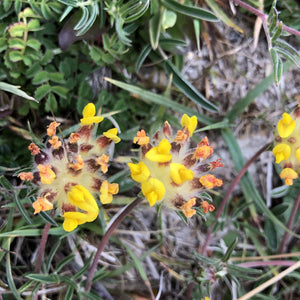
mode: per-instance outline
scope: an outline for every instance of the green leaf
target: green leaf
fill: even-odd
[[[218,18],[211,12],[207,10],[194,6],[189,6],[182,4],[181,5],[178,1],[170,0],[161,0],[161,3],[166,7],[174,11],[188,16],[194,18],[202,20],[214,22],[218,21]]]
[[[50,80],[57,83],[65,83],[64,76],[64,74],[57,72],[50,72],[52,73],[48,73],[49,80]]]
[[[14,280],[12,273],[10,255],[10,253],[9,252],[6,255],[6,276],[9,288],[10,288],[10,290],[13,294],[16,300],[22,300],[17,289],[15,285]],[[10,243],[11,239],[9,237],[7,245],[7,249],[6,250],[8,251],[10,250]]]
[[[13,50],[14,51],[10,51],[8,54],[10,61],[15,62],[24,60],[23,59],[23,55],[21,51]]]
[[[56,94],[65,99],[67,98],[67,94],[69,90],[65,87],[61,86],[52,86],[52,91]]]
[[[277,249],[278,243],[278,238],[276,229],[275,224],[269,219],[267,219],[265,220],[264,231],[268,247],[273,250],[275,251]]]
[[[163,14],[163,10],[159,10],[161,11],[159,13],[154,15],[150,20],[150,25],[149,29],[150,37],[150,41],[152,48],[152,49],[156,50],[158,46],[161,29],[162,18]]]
[[[55,17],[51,10],[49,6],[45,1],[46,0],[42,0],[41,5],[41,11],[43,15],[46,20],[50,20],[54,18]]]
[[[168,75],[173,74],[173,84],[182,91],[184,95],[193,101],[209,111],[216,112],[218,111],[218,109],[215,105],[210,102],[200,93],[198,91],[190,82],[183,77],[181,73],[170,61],[166,60],[164,63],[165,68]]]
[[[0,83],[0,90],[3,90],[14,94],[29,100],[34,100],[32,101],[39,102],[36,99],[30,96],[26,93],[24,91],[20,90],[20,86],[15,86],[7,83],[1,82]]]
[[[164,31],[169,28],[171,28],[176,24],[177,16],[173,11],[165,10],[164,10],[162,18],[162,27],[163,31]]]
[[[285,211],[289,208],[289,204],[287,203],[282,203],[277,205],[271,209],[272,213],[276,216],[280,216],[280,215],[284,214]]]
[[[1,238],[6,237],[13,237],[28,236],[26,237],[33,236],[41,236],[43,232],[44,229],[43,228],[39,229],[35,228],[29,229],[25,229],[19,228],[19,229],[12,231],[8,232],[4,232],[0,233],[0,236]],[[59,227],[57,228],[50,228],[49,233],[50,235],[61,236],[65,235],[66,233],[63,228]]]
[[[31,38],[27,40],[26,44],[29,48],[30,47],[35,50],[39,51],[41,46],[41,44],[38,40]]]
[[[8,191],[14,191],[14,187],[13,186],[6,178],[6,176],[5,178],[3,174],[0,178],[0,183],[4,189],[5,188]]]
[[[135,66],[136,71],[138,71],[144,62],[146,58],[149,54],[151,50],[152,49],[150,45],[145,45],[141,52],[140,53],[136,61]]]
[[[225,262],[227,262],[231,257],[233,251],[237,245],[238,241],[237,237],[236,239],[233,240],[233,241],[227,249],[227,250],[223,257],[222,256],[222,261]]]
[[[48,73],[48,72],[43,70],[43,71],[38,72],[33,78],[32,83],[36,85],[39,85],[43,83],[48,81],[49,80]]]
[[[152,103],[164,106],[172,109],[176,111],[184,114],[185,113],[189,115],[195,115],[199,121],[205,124],[211,124],[214,120],[198,113],[192,109],[174,101],[173,101],[166,97],[148,91],[136,86],[124,83],[123,82],[108,78],[104,79],[119,87],[130,92],[134,95],[138,96],[141,99],[147,103]]]
[[[188,219],[181,210],[176,210],[177,215],[178,215],[183,222],[187,225],[188,225]]]
[[[26,25],[22,22],[18,22],[20,23],[15,23],[8,28],[8,31],[11,37],[23,37],[24,32],[26,29]]]
[[[0,52],[2,52],[2,51],[7,49],[7,39],[5,37],[1,37],[0,40]]]
[[[10,0],[4,0],[3,3],[3,7],[5,12],[7,12],[10,8],[12,4],[12,1]]]
[[[29,31],[37,31],[41,29],[39,20],[37,19],[33,19],[29,21],[27,27]]]
[[[58,107],[56,99],[54,95],[52,94],[54,93],[49,93],[45,106],[45,110],[48,112],[52,111],[53,112],[55,113],[57,111],[57,107]]]
[[[51,90],[51,86],[48,84],[44,84],[46,85],[43,85],[37,88],[35,92],[35,98],[39,101],[47,95]]]
[[[280,21],[274,34],[272,35],[271,40],[272,43],[276,41],[278,39],[282,32],[282,28],[283,24],[282,21]]]
[[[23,39],[17,38],[12,38],[8,39],[8,44],[10,48],[21,50],[24,49],[25,45],[25,43]]]
[[[14,202],[16,205],[20,213],[25,220],[28,224],[33,224],[32,220],[27,211],[23,206],[17,194],[15,192],[14,198]]]
[[[279,84],[282,73],[282,62],[277,52],[274,48],[271,48],[270,51],[270,53],[272,60],[274,71],[274,80],[276,85],[278,86]]]
[[[297,57],[287,50],[282,48],[280,48],[276,46],[274,48],[278,54],[279,54],[285,58],[285,59],[289,60],[295,64],[295,65],[299,67],[298,59],[298,55]]]

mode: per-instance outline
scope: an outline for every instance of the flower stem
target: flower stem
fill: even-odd
[[[143,199],[144,198],[138,197],[133,201],[133,202],[128,205],[114,221],[111,225],[107,230],[102,239],[99,245],[91,266],[89,272],[86,283],[85,290],[87,292],[89,292],[91,288],[92,284],[93,277],[97,267],[98,261],[105,246],[113,232],[117,227],[123,220]]]
[[[297,212],[300,204],[300,190],[297,197],[297,198],[294,204],[294,206],[291,213],[287,226],[288,229],[291,229],[292,226]],[[279,252],[281,255],[284,251],[285,247],[285,245],[289,236],[289,232],[285,231],[284,237],[283,237],[280,248]]]

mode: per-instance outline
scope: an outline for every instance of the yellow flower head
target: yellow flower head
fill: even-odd
[[[171,145],[167,139],[163,139],[159,144],[157,147],[154,147],[149,150],[146,154],[146,158],[150,160],[151,161],[162,163],[168,162],[172,159],[172,155],[170,154],[171,146]]]
[[[51,184],[54,180],[56,177],[55,173],[54,173],[50,167],[50,165],[44,165],[40,164],[36,167],[38,168],[42,184]]]
[[[288,185],[292,185],[293,183],[293,179],[294,179],[298,178],[298,174],[292,169],[290,168],[285,168],[281,171],[280,176],[283,179],[285,179],[285,184]]]
[[[131,172],[131,176],[134,181],[142,183],[148,179],[150,175],[150,172],[145,163],[141,162],[137,163],[139,164],[129,163],[128,164]]]
[[[279,145],[275,146],[272,152],[273,154],[276,158],[276,163],[280,163],[283,160],[285,160],[289,158],[291,153],[291,149],[289,145],[285,144],[277,144]]]
[[[195,197],[191,199],[190,200],[180,207],[180,209],[184,214],[187,218],[189,218],[193,216],[195,213],[196,215],[196,210],[191,208],[196,204],[196,199]]]
[[[96,112],[95,105],[92,103],[88,103],[84,108],[82,113],[84,118],[80,119],[81,123],[81,125],[92,125],[95,123],[99,123],[103,121],[103,117],[97,116],[95,116]]]
[[[296,124],[294,120],[292,118],[288,113],[283,113],[282,118],[278,123],[277,125],[277,129],[280,137],[283,138],[289,137],[291,135],[295,128]]]
[[[145,196],[149,202],[150,206],[153,206],[156,202],[161,200],[163,197],[165,193],[165,188],[162,182],[159,180],[155,178],[150,178],[149,180],[142,182],[142,191]]]
[[[183,165],[178,163],[171,163],[170,166],[170,176],[174,183],[181,185],[186,181],[192,180],[194,176],[194,172],[192,170],[188,169]]]
[[[103,133],[104,136],[113,141],[115,142],[113,143],[119,143],[121,139],[117,136],[118,131],[117,128],[112,128],[114,129],[111,129]]]
[[[187,128],[189,132],[190,138],[193,134],[193,133],[197,126],[197,117],[195,116],[189,117],[188,115],[184,114],[182,117],[181,121],[181,125],[183,128]]]
[[[100,202],[101,200],[102,204],[106,204],[111,203],[113,199],[113,195],[117,194],[119,191],[119,187],[117,183],[108,183],[108,182],[106,179],[102,184],[100,190]]]

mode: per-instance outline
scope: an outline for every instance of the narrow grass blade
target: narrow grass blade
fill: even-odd
[[[104,79],[115,85],[121,88],[130,92],[134,95],[139,97],[139,98],[147,103],[151,103],[161,105],[166,107],[171,108],[176,111],[184,114],[185,113],[189,115],[195,115],[200,122],[207,125],[214,123],[213,119],[206,116],[198,113],[192,109],[185,106],[169,99],[169,98],[159,95],[136,86],[132,85],[119,81],[110,78],[106,78]]]
[[[12,273],[11,264],[10,255],[8,251],[7,255],[6,264],[6,272],[7,280],[9,287],[15,298],[15,299],[20,300],[22,300],[16,287],[14,281]],[[5,250],[9,251],[10,249],[10,239],[9,237],[7,245],[7,249]]]
[[[42,235],[43,229],[20,229],[9,232],[6,232],[0,233],[0,238],[5,237],[11,237],[30,236],[38,236]],[[49,230],[49,234],[52,235],[56,235],[61,236],[65,234],[67,234],[66,233],[63,228],[59,227],[60,228],[52,228]]]
[[[37,102],[38,102],[35,98],[30,96],[25,92],[21,90],[20,91],[20,86],[17,86],[9,84],[4,82],[0,82],[0,90],[3,90],[11,93],[26,99],[31,100]]]

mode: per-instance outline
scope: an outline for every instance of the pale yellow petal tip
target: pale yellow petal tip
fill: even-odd
[[[142,187],[141,185],[142,191],[142,192],[149,202],[150,206],[153,206],[156,202],[161,200],[165,194],[165,187],[163,183],[159,180],[155,178],[150,178],[149,180],[142,182]]]
[[[148,179],[150,175],[150,172],[148,168],[143,162],[139,162],[138,164],[130,163],[128,163],[129,169],[130,167],[131,176],[134,181],[142,183]]]
[[[285,144],[278,144],[277,147],[276,145],[272,151],[272,152],[276,159],[276,163],[278,163],[278,164],[283,160],[285,160],[289,158],[290,157],[291,149],[289,145]]]
[[[285,168],[281,171],[280,176],[281,178],[285,180],[285,184],[287,185],[291,185],[293,184],[293,180],[298,178],[298,175],[293,169],[289,168]]]
[[[163,139],[159,144],[157,147],[154,147],[149,150],[146,154],[145,157],[151,161],[162,163],[168,162],[172,159],[172,155],[171,154],[170,155],[171,145],[167,139]]]
[[[197,125],[197,117],[195,116],[189,117],[188,115],[184,114],[182,117],[181,121],[181,125],[183,128],[187,128],[189,132],[189,135],[192,136],[195,129],[196,129]]]
[[[83,118],[81,119],[80,120],[82,126],[85,125],[93,125],[94,123],[98,123],[102,122],[104,118],[100,116],[95,116],[96,112],[95,105],[92,103],[88,103],[84,108],[82,114],[83,112]]]
[[[117,128],[113,128],[103,133],[103,135],[114,142],[115,144],[120,142],[121,140],[117,135],[118,131]]]
[[[296,125],[295,121],[292,118],[288,113],[283,113],[282,118],[278,123],[277,126],[278,133],[281,138],[286,138],[290,136],[294,130]]]

